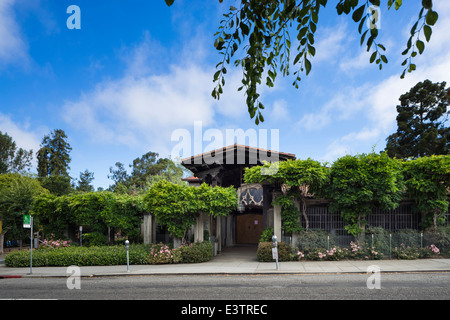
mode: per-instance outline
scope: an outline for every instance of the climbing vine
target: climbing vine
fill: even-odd
[[[322,189],[327,183],[329,178],[328,174],[329,170],[319,162],[309,158],[305,160],[289,160],[277,163],[272,165],[272,169],[277,168],[276,172],[270,169],[272,164],[267,163],[262,166],[258,166],[247,168],[244,174],[244,181],[247,183],[261,183],[266,182],[280,185],[283,195],[278,196],[274,201],[274,204],[279,204],[282,208],[282,216],[286,219],[283,223],[283,227],[286,232],[298,232],[300,226],[298,222],[298,217],[300,212],[295,206],[293,201],[299,200],[301,207],[301,212],[306,224],[306,229],[309,229],[309,220],[306,213],[306,196],[315,194],[318,195],[322,193]]]
[[[144,196],[144,200],[147,211],[154,214],[158,223],[167,227],[170,234],[175,237],[184,238],[190,227],[194,225],[200,212],[211,215],[215,217],[228,215],[232,210],[236,209],[237,201],[237,192],[233,187],[225,188],[216,186],[216,188],[203,183],[200,187],[191,187],[184,185],[177,185],[164,180],[157,183],[150,188]]]

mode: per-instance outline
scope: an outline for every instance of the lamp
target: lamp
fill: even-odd
[[[238,210],[241,214],[242,213],[245,211],[245,207],[243,203],[244,202],[239,202],[238,206]]]

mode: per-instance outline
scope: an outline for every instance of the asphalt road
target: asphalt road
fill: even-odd
[[[369,289],[367,283],[373,286],[375,280],[370,280],[368,274],[332,274],[310,275],[207,275],[185,276],[176,275],[170,276],[135,276],[73,279],[65,278],[34,278],[0,279],[0,299],[33,299],[118,300],[181,300],[185,301],[226,300],[316,300],[322,299],[331,300],[353,299],[364,300],[428,300],[450,300],[450,273],[434,273],[400,273],[386,274],[382,273],[377,281],[379,288]]]

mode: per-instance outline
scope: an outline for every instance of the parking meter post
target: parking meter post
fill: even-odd
[[[272,250],[273,254],[274,259],[275,257],[276,263],[276,270],[279,270],[278,259],[277,241],[277,236],[276,238],[275,234],[272,238],[273,242],[273,248]]]
[[[130,272],[129,267],[129,240],[126,240],[125,243],[126,252],[127,256],[127,272]]]
[[[33,218],[34,217],[30,216],[30,225],[31,229],[30,238],[31,239],[30,242],[30,276],[32,273],[33,255]]]

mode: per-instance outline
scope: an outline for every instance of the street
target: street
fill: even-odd
[[[404,273],[380,274],[379,283],[379,288],[368,289],[368,274],[332,274],[310,275],[236,275],[148,276],[97,277],[90,278],[84,277],[78,279],[78,287],[74,286],[73,278],[28,278],[0,279],[0,299],[14,299],[113,300],[181,300],[185,301],[204,300],[320,300],[428,300],[450,300],[450,273],[444,272],[434,272],[432,273]]]

